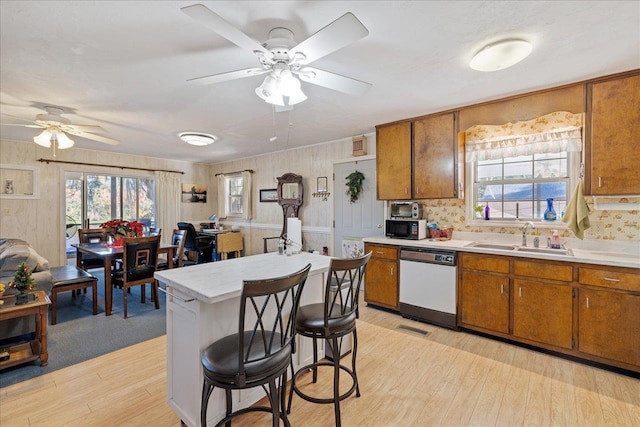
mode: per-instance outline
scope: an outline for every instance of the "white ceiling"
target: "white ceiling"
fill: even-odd
[[[179,9],[196,1],[1,1],[0,105],[2,113],[33,120],[45,104],[63,107],[72,123],[101,125],[105,136],[122,141],[114,147],[73,136],[77,147],[113,151],[190,161],[218,162],[374,132],[375,125],[493,99],[640,68],[640,1],[202,1],[205,5],[257,41],[265,41],[271,28],[282,26],[292,29],[298,43],[347,12],[351,12],[369,29],[370,35],[311,64],[315,67],[374,84],[364,96],[355,97],[303,82],[303,89],[309,98],[289,112],[276,113],[253,92],[264,78],[258,76],[203,87],[185,82],[190,78],[258,66],[256,57],[189,18]],[[525,38],[533,43],[533,53],[518,65],[498,72],[482,74],[467,67],[472,55],[486,44],[507,37]],[[221,140],[207,147],[192,147],[177,139],[177,133],[188,130],[216,134]],[[31,141],[37,129],[1,125],[1,139]],[[1,123],[17,123],[3,114]],[[277,142],[268,141],[275,134]]]

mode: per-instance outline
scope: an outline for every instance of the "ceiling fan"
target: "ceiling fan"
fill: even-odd
[[[3,113],[3,115],[16,119],[28,122],[33,124],[22,124],[2,123],[3,126],[19,126],[31,128],[43,128],[44,130],[34,138],[34,142],[40,145],[48,148],[52,147],[60,149],[70,148],[74,145],[74,141],[69,138],[66,134],[73,135],[111,145],[118,145],[120,142],[116,140],[92,133],[103,131],[102,127],[95,125],[81,125],[71,124],[70,120],[62,116],[65,112],[62,108],[51,106],[44,106],[45,114],[38,114],[35,121],[9,115]]]
[[[352,13],[346,13],[305,40],[299,43],[295,43],[293,31],[280,27],[272,29],[269,33],[269,39],[261,44],[254,40],[203,5],[198,4],[181,8],[184,13],[240,47],[253,52],[259,59],[260,67],[250,68],[190,79],[189,83],[210,84],[260,75],[268,74],[263,82],[255,91],[257,95],[268,103],[284,107],[286,96],[288,105],[293,105],[308,99],[302,91],[300,80],[352,95],[361,95],[373,85],[368,83],[319,69],[308,65],[312,62],[344,47],[368,35],[368,30]]]

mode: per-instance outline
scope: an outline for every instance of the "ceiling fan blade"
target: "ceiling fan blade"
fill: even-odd
[[[35,125],[22,124],[6,123],[0,123],[3,126],[16,126],[21,127],[34,128],[41,129],[42,127],[43,126]]]
[[[105,137],[104,136],[96,135],[78,130],[75,129],[73,130],[66,131],[67,133],[84,138],[112,145],[119,145],[120,141]]]
[[[354,79],[318,69],[313,67],[305,67],[296,72],[302,81],[325,87],[351,95],[363,95],[372,85],[372,84]]]
[[[259,43],[241,31],[205,6],[200,4],[193,5],[181,8],[184,13],[212,30],[223,37],[240,47],[255,53],[257,51],[269,59],[273,58],[273,54]]]
[[[324,56],[340,49],[368,35],[370,31],[351,13],[347,13],[326,26],[290,50],[289,57],[294,58],[296,53],[304,54],[305,58],[299,61],[294,59],[294,63],[304,64],[308,64]]]
[[[72,124],[68,125],[62,125],[61,127],[64,132],[76,130],[78,131],[89,132],[100,132],[105,130],[100,126],[96,125],[83,125]]]
[[[43,127],[39,125],[39,124],[32,120],[26,119],[19,117],[11,115],[4,113],[0,113],[4,116],[23,121],[28,122],[34,124],[32,125],[24,125],[22,126],[35,127]]]
[[[262,68],[249,68],[245,69],[222,73],[201,77],[189,79],[187,80],[188,82],[203,85],[218,83],[226,81],[259,75],[269,72],[270,71]]]

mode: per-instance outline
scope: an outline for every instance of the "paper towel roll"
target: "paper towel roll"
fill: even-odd
[[[301,251],[302,247],[302,243],[301,222],[298,218],[287,218],[287,238],[293,242],[293,251],[297,252]]]

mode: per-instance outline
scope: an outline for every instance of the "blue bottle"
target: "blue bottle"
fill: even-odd
[[[542,218],[546,221],[556,221],[557,217],[557,214],[553,206],[553,198],[548,198],[547,201],[547,207]]]

